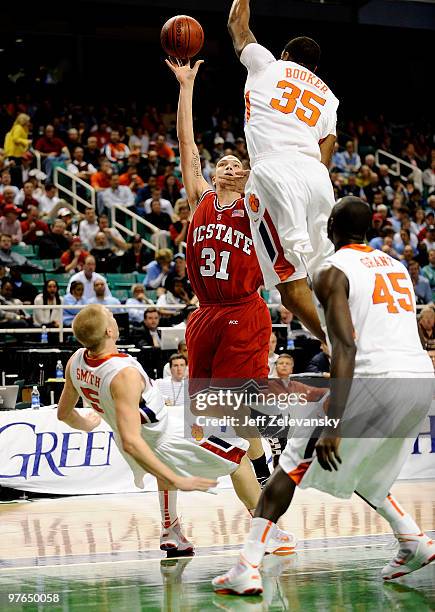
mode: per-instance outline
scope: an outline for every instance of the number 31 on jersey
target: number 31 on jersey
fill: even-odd
[[[204,247],[201,252],[201,259],[204,263],[200,267],[200,272],[203,277],[214,277],[221,280],[229,280],[229,275],[227,271],[230,257],[230,251],[223,251],[219,252],[220,264],[217,260],[217,252],[212,248]]]

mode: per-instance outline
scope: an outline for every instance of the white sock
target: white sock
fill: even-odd
[[[257,517],[252,519],[250,530],[241,555],[252,565],[256,567],[261,563],[269,540],[275,528],[275,524],[273,522],[263,518]]]
[[[169,527],[177,518],[177,490],[159,490],[159,499],[161,515],[162,523],[163,527]]]
[[[397,500],[390,494],[389,494],[381,505],[378,506],[376,510],[385,520],[387,520],[395,534],[412,535],[420,535],[421,530],[411,516],[402,508]]]

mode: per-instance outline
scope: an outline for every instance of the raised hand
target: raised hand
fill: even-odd
[[[182,65],[182,60],[175,58],[170,58],[165,60],[166,63],[171,70],[175,75],[180,85],[193,84],[199,68],[202,63],[204,63],[204,60],[197,60],[192,68],[189,61],[187,64]]]

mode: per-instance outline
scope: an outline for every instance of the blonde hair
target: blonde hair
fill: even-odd
[[[166,262],[169,263],[172,261],[173,257],[173,253],[171,249],[165,248],[161,248],[163,249],[158,249],[155,253],[155,259],[158,263],[162,262]]]
[[[16,118],[14,124],[24,125],[28,122],[30,121],[30,116],[24,113],[20,113]]]
[[[108,324],[108,314],[106,309],[100,304],[91,304],[80,310],[74,319],[72,327],[75,336],[80,343],[86,348],[92,351],[96,351],[101,346],[104,341]]]

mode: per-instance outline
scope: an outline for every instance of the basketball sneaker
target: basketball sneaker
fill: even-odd
[[[410,573],[423,567],[435,560],[435,541],[423,533],[418,535],[407,535],[395,534],[399,544],[399,549],[396,555],[381,571],[382,578],[385,580],[391,580]]]
[[[216,593],[223,594],[252,595],[261,595],[263,591],[262,580],[257,566],[251,565],[241,554],[238,563],[225,574],[218,576],[212,580],[213,587]]]
[[[176,550],[184,553],[193,552],[194,548],[193,544],[189,542],[182,532],[180,523],[177,517],[167,528],[162,523],[162,529],[160,539],[160,549],[164,551],[172,551]]]
[[[270,538],[266,548],[266,553],[280,556],[284,556],[289,555],[294,553],[297,544],[297,540],[294,534],[288,533],[276,527]]]

